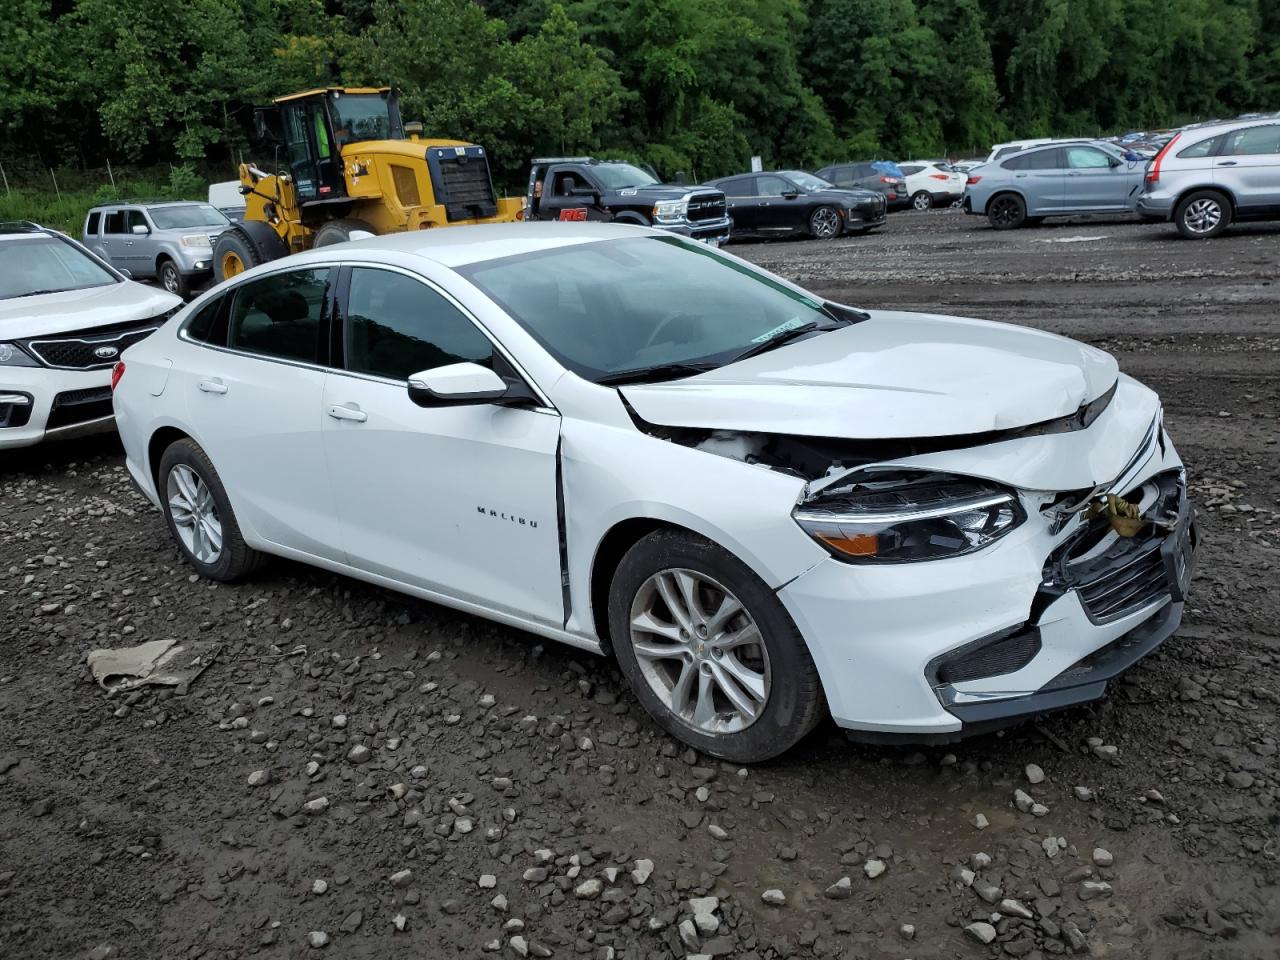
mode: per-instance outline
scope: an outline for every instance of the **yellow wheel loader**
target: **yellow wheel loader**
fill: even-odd
[[[230,277],[261,263],[318,246],[341,242],[360,234],[379,234],[465,224],[521,220],[524,198],[498,198],[494,189],[485,148],[456,140],[422,139],[420,125],[402,123],[396,91],[389,88],[325,88],[284,96],[254,111],[257,137],[271,158],[239,166],[240,188],[246,207],[243,221],[221,233],[214,246],[213,266],[217,281]]]

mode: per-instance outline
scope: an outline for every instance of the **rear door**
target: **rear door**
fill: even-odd
[[[1112,164],[1114,159],[1110,154],[1089,145],[1068,145],[1061,149],[1066,158],[1064,210],[1088,212],[1121,211],[1126,209],[1133,181],[1127,174],[1127,165],[1123,163]]]
[[[1034,216],[1044,216],[1061,212],[1065,187],[1065,160],[1061,148],[1050,148],[1017,153],[1003,162],[1002,167],[1013,172],[1013,184],[1025,196],[1028,214]]]
[[[755,208],[757,201],[754,176],[738,176],[716,182],[712,185],[725,194],[728,213],[732,221],[732,233],[740,235],[756,233],[757,227],[757,220]]]
[[[409,398],[406,381],[413,373],[463,361],[503,369],[503,355],[469,315],[439,288],[414,275],[393,269],[351,266],[341,313],[342,357],[325,382],[323,427],[326,465],[339,505],[345,551],[350,565],[381,576],[560,627],[564,621],[557,491],[557,460],[561,417],[550,409],[479,404],[420,407]]]
[[[99,251],[117,268],[128,269],[127,257],[129,250],[126,240],[131,239],[127,232],[125,212],[117,208],[103,210],[102,229],[99,241]]]
[[[1268,124],[1235,131],[1226,135],[1226,140],[1215,162],[1214,179],[1233,193],[1241,216],[1260,216],[1280,212],[1280,124]]]
[[[140,208],[132,207],[123,210],[123,234],[119,239],[117,247],[120,265],[127,269],[136,277],[154,276],[154,261],[149,255],[151,244],[151,227]],[[142,233],[135,232],[135,228],[142,228]]]

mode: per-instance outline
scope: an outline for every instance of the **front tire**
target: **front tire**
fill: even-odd
[[[926,191],[918,191],[911,197],[911,206],[917,211],[926,211],[932,208],[933,204],[932,196]]]
[[[840,236],[842,225],[840,213],[833,207],[824,205],[813,210],[809,218],[809,233],[814,239],[827,240]]]
[[[1230,224],[1232,217],[1230,202],[1225,195],[1213,190],[1202,190],[1190,194],[1179,203],[1174,217],[1177,228],[1183,237],[1190,239],[1210,239],[1218,236],[1224,232]]]
[[[992,227],[997,230],[1015,229],[1024,225],[1027,215],[1025,203],[1017,194],[1005,193],[993,197],[988,203],[988,218]]]
[[[185,438],[170,445],[162,455],[159,468],[157,489],[161,499],[162,509],[172,535],[188,562],[204,577],[223,582],[231,582],[242,578],[257,569],[265,560],[265,556],[248,546],[242,536],[224,487],[212,463],[201,447],[193,440]]]
[[[643,707],[669,734],[708,754],[735,762],[760,762],[790,749],[814,728],[825,708],[818,674],[801,635],[774,592],[740,560],[704,538],[684,531],[658,531],[640,540],[627,552],[614,575],[609,598],[610,631],[619,665]]]
[[[313,246],[317,248],[349,241],[355,232],[363,232],[374,236],[377,231],[365,221],[355,218],[345,218],[326,222],[316,230],[313,241]]]
[[[178,296],[185,301],[190,293],[190,283],[188,278],[182,274],[173,260],[163,259],[160,263],[157,275],[161,285],[165,290]]]

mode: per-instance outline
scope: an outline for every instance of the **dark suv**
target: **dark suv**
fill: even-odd
[[[817,171],[815,175],[841,188],[874,190],[883,194],[889,209],[898,209],[908,206],[910,201],[904,180],[886,171],[881,164],[870,162],[833,164]]]
[[[528,220],[607,221],[653,226],[716,245],[728,240],[730,224],[724,192],[704,187],[662,183],[651,172],[631,163],[579,157],[534,159],[530,173],[525,215]]]

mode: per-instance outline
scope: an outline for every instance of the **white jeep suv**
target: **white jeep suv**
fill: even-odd
[[[44,440],[107,431],[114,427],[110,388],[111,369],[121,351],[148,336],[183,303],[172,294],[135,283],[66,236],[28,222],[0,223],[0,450],[32,445]]]

